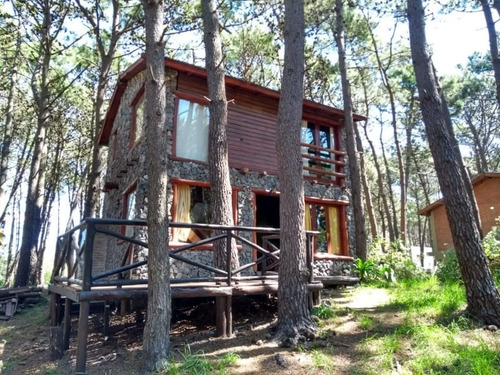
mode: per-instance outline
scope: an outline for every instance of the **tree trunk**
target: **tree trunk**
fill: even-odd
[[[9,166],[9,160],[11,152],[11,145],[13,137],[14,129],[13,112],[14,114],[14,104],[17,86],[18,72],[18,63],[17,61],[19,57],[21,49],[21,39],[18,34],[16,43],[15,52],[13,58],[12,69],[9,80],[8,96],[5,111],[5,123],[3,131],[3,139],[1,147],[0,162],[0,202],[4,202],[6,194],[5,187],[7,180],[7,174]],[[7,210],[10,201],[9,199],[4,210]],[[12,189],[17,189],[17,186],[12,186]]]
[[[496,86],[496,97],[500,105],[500,59],[498,47],[497,35],[495,27],[495,23],[492,16],[490,5],[488,0],[480,0],[480,1],[485,19],[489,38],[490,50],[492,65],[493,67]],[[498,7],[498,2],[495,2],[494,6]],[[497,8],[497,12],[500,9],[500,8]]]
[[[211,217],[214,224],[226,225],[230,226],[234,225],[232,207],[232,195],[228,159],[228,149],[226,129],[227,125],[227,103],[224,78],[225,74],[221,41],[219,33],[219,22],[216,4],[215,0],[202,0],[202,7],[204,30],[204,39],[206,55],[206,65],[208,89],[210,103],[209,108],[210,112],[209,127],[209,171],[211,187]],[[214,263],[217,268],[227,269],[227,239],[217,241],[214,245]],[[231,243],[231,269],[239,268],[238,252],[235,243]],[[216,230],[216,234],[223,233]]]
[[[348,157],[348,164],[350,173],[351,191],[351,200],[354,214],[355,226],[355,242],[356,256],[366,262],[367,254],[367,238],[365,224],[365,216],[363,203],[360,166],[357,153],[354,127],[352,103],[350,84],[347,76],[346,55],[344,47],[344,28],[343,5],[343,0],[336,0],[336,16],[335,37],[338,50],[339,62],[339,67],[341,76],[344,107],[344,122],[346,134],[346,146]]]
[[[306,262],[306,250],[304,220],[305,210],[301,150],[301,127],[303,100],[304,57],[304,5],[302,0],[285,0],[285,19],[284,28],[285,50],[283,75],[278,114],[278,127],[277,148],[280,188],[280,221],[281,225],[280,242],[281,254],[279,272],[278,303],[278,323],[277,338],[291,338],[296,339],[297,333],[313,333],[317,330],[308,308],[308,293],[307,284],[310,277]]]
[[[391,225],[393,229],[393,239],[389,239],[393,242],[399,239],[399,233],[397,219],[397,214],[394,196],[392,185],[393,183],[392,176],[386,155],[385,150],[384,141],[382,136],[383,134],[383,128],[381,125],[380,138],[380,145],[382,154],[382,158],[386,172],[387,186],[389,196],[388,198],[390,203],[390,207],[392,211],[387,218],[387,220]]]
[[[48,106],[49,94],[49,73],[52,50],[52,40],[50,34],[50,29],[52,24],[51,11],[49,5],[46,1],[42,7],[43,13],[43,26],[40,37],[39,51],[42,60],[40,67],[40,83],[37,87],[36,76],[32,78],[32,89],[37,107],[37,126],[28,182],[28,190],[27,194],[22,239],[14,287],[25,286],[29,283],[36,284],[36,268],[38,244],[42,221],[41,214],[44,199],[47,150],[47,131],[49,124],[49,110]]]
[[[92,130],[92,139],[94,140],[90,172],[88,175],[88,182],[83,214],[83,218],[98,216],[99,210],[101,184],[100,179],[103,166],[102,148],[98,143],[98,138],[100,134],[103,114],[103,106],[106,93],[113,60],[116,53],[119,40],[130,28],[134,14],[133,9],[131,14],[127,13],[123,18],[120,18],[120,1],[111,1],[112,8],[111,33],[103,35],[101,28],[101,19],[102,15],[96,11],[95,18],[88,9],[80,0],[76,0],[77,5],[90,25],[92,29],[95,39],[98,53],[100,58],[100,67],[95,99],[94,106],[94,114]]]
[[[146,25],[146,52],[145,103],[145,122],[147,146],[148,200],[147,214],[148,234],[148,297],[147,318],[143,338],[144,362],[145,368],[149,370],[157,370],[166,365],[170,347],[170,341],[169,336],[171,313],[170,269],[168,246],[169,230],[168,232],[167,173],[167,129],[165,125],[166,116],[165,111],[166,101],[164,55],[163,30],[163,0],[143,0]]]
[[[487,324],[500,325],[500,295],[493,279],[486,256],[481,245],[479,229],[473,215],[473,207],[462,173],[462,167],[463,163],[458,153],[453,148],[456,142],[448,124],[450,121],[446,103],[441,92],[433,69],[431,57],[428,51],[425,33],[424,11],[421,0],[408,0],[408,17],[409,21],[411,50],[419,94],[421,109],[427,135],[443,197],[462,277],[465,287],[469,313]]]
[[[359,154],[359,161],[361,180],[365,199],[366,205],[366,211],[368,214],[372,239],[375,239],[379,237],[378,229],[378,225],[376,220],[375,215],[373,204],[371,191],[366,174],[366,165],[364,155],[364,150],[358,128],[357,124],[355,124],[354,127],[356,142],[357,151]]]

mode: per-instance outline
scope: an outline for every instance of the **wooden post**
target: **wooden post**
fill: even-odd
[[[53,293],[52,292],[50,300],[50,316],[51,320],[50,335],[50,342],[49,347],[51,360],[57,360],[62,358],[63,354],[62,331],[60,324],[60,306],[59,308],[61,297],[59,294]]]
[[[80,301],[80,305],[78,329],[77,349],[76,368],[76,374],[82,375],[86,373],[87,342],[88,338],[88,324],[90,308],[90,301],[86,300],[84,301]],[[86,219],[87,225],[87,237],[85,242],[84,257],[84,271],[83,276],[82,291],[90,291],[92,286],[92,270],[93,250],[95,234],[95,224],[93,219]]]
[[[226,337],[231,337],[232,335],[232,296],[227,296],[226,298],[225,296],[226,310]]]
[[[226,336],[226,330],[227,326],[226,313],[227,313],[226,308],[226,304],[227,302],[226,297],[216,297],[216,336],[218,337],[222,337]]]
[[[103,335],[106,339],[107,336],[109,336],[109,317],[110,307],[107,301],[104,301],[104,324]]]
[[[66,297],[65,304],[63,323],[63,336],[62,349],[65,350],[69,349],[70,336],[71,332],[71,311],[72,303],[71,299]]]
[[[78,327],[77,353],[76,364],[76,370],[75,374],[80,375],[86,374],[86,365],[87,349],[88,329],[88,325],[90,306],[90,301],[81,301],[80,304],[79,320]]]

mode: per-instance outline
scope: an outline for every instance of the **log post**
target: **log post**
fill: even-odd
[[[71,312],[72,302],[70,298],[66,298],[65,303],[64,315],[63,322],[63,334],[62,349],[65,350],[69,349],[70,336],[71,332]]]
[[[90,306],[90,301],[81,301],[80,304],[79,320],[78,327],[77,353],[76,364],[76,375],[82,375],[86,374],[86,365],[87,349],[88,329],[88,325]]]
[[[227,313],[226,308],[227,301],[226,297],[216,297],[216,336],[218,337],[222,337],[226,336],[227,323],[226,314]]]

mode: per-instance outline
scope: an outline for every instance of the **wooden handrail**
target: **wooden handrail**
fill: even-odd
[[[334,164],[340,166],[344,166],[346,165],[345,162],[337,160],[326,158],[319,157],[308,154],[302,154],[302,157],[305,158],[322,162],[330,164]]]
[[[304,165],[303,169],[317,174],[323,175],[327,175],[336,177],[341,178],[345,178],[346,176],[346,174],[342,173],[325,170],[316,168],[305,167]]]
[[[314,149],[331,153],[336,154],[334,155],[345,156],[346,154],[347,153],[339,150],[338,150],[327,148],[326,148],[312,144],[305,143],[301,142],[301,146],[303,147],[310,148]]]

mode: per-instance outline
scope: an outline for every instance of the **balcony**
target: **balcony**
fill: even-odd
[[[305,143],[301,143],[302,148],[303,174],[305,179],[312,180],[323,183],[329,183],[340,186],[344,186],[346,174],[344,172],[345,165],[344,158],[346,153],[342,151],[323,147],[312,144]]]

